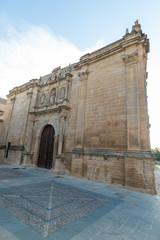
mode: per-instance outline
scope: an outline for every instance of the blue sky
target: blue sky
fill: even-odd
[[[148,34],[156,31],[159,18],[160,5],[159,0],[128,0],[83,0],[79,1],[73,0],[0,0],[0,14],[1,18],[8,19],[8,22],[13,24],[17,29],[21,30],[29,24],[48,27],[57,35],[62,35],[82,50],[93,45],[101,38],[105,39],[108,42],[113,42],[122,36],[126,27],[131,27],[134,21],[138,18],[144,29]]]
[[[130,31],[136,19],[138,19],[142,27],[143,32],[147,34],[150,41],[150,52],[148,58],[148,70],[149,74],[148,83],[148,98],[151,127],[151,143],[152,147],[160,147],[160,142],[158,136],[160,133],[160,115],[159,110],[160,96],[159,92],[160,84],[160,74],[158,70],[159,66],[160,34],[159,28],[160,20],[160,1],[158,0],[79,0],[0,0],[0,94],[1,97],[5,97],[9,90],[28,81],[33,78],[38,78],[52,71],[52,69],[60,65],[63,67],[71,63],[78,61],[83,54],[87,53],[111,43],[123,37],[127,27]]]

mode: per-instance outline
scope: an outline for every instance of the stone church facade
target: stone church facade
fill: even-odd
[[[15,162],[24,166],[37,166],[52,169],[53,172],[61,174],[68,173],[76,177],[114,184],[119,184],[128,188],[153,194],[155,193],[154,163],[150,148],[149,131],[149,120],[147,102],[146,84],[147,74],[146,70],[147,58],[147,54],[149,51],[149,41],[146,34],[142,33],[140,24],[136,21],[130,34],[127,29],[125,36],[121,39],[107,46],[89,54],[82,56],[78,62],[61,69],[60,67],[56,68],[49,74],[39,79],[34,79],[23,85],[15,88],[9,92],[0,135],[0,160]]]

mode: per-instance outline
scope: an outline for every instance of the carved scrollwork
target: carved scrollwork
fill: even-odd
[[[137,51],[135,52],[134,53],[123,56],[123,59],[126,64],[128,64],[135,63],[137,60],[138,52]]]
[[[88,69],[86,69],[80,72],[78,72],[78,77],[79,75],[80,80],[86,80],[88,75]]]
[[[54,74],[51,75],[51,80],[52,82],[56,82],[57,80],[57,76]]]
[[[145,52],[143,55],[143,59],[145,64],[147,63],[147,54]]]
[[[42,86],[46,84],[47,84],[47,80],[40,77],[38,85]]]

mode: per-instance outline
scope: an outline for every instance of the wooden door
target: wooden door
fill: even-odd
[[[40,143],[39,153],[38,162],[38,167],[41,167],[50,169],[52,166],[53,156],[54,138],[55,133],[54,129],[51,125],[47,125],[42,132]]]

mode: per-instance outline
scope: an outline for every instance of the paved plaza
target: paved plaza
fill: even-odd
[[[119,186],[112,185],[108,185],[104,183],[99,183],[82,179],[77,179],[67,175],[60,176],[52,173],[49,170],[41,168],[25,168],[16,165],[0,162],[0,240],[40,240],[44,239],[49,240],[107,240],[126,240],[133,239],[137,240],[141,239],[156,240],[160,239],[160,194],[154,195],[144,194],[127,190]],[[159,191],[160,181],[160,168],[156,165],[157,185]]]

